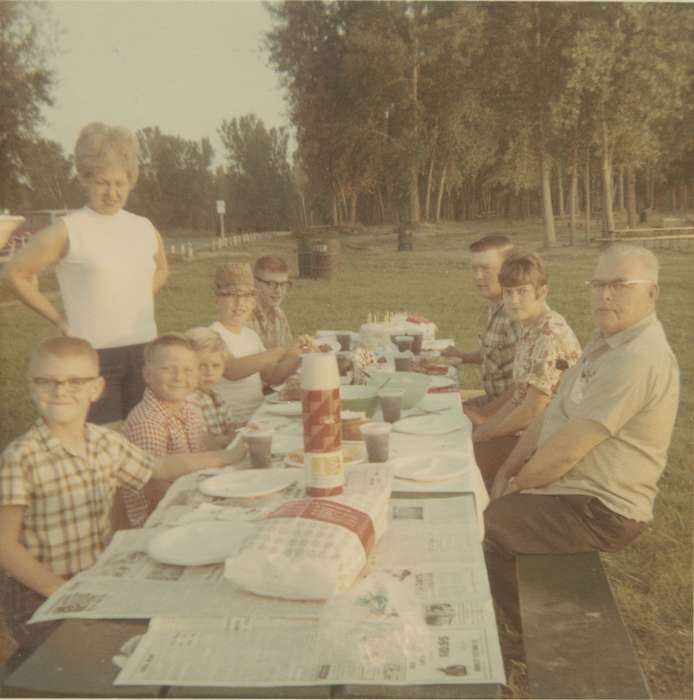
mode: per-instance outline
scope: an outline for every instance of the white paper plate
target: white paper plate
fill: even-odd
[[[466,420],[462,416],[446,414],[431,414],[422,416],[414,416],[402,419],[393,424],[393,431],[418,435],[439,435],[453,432],[462,428],[466,425]]]
[[[287,405],[298,406],[301,411],[301,401],[287,401],[280,399],[279,392],[272,392],[264,397],[265,401],[274,404]]]
[[[447,376],[433,375],[428,375],[431,380],[428,389],[446,388],[454,385],[456,381],[452,378]]]
[[[245,498],[262,496],[272,494],[285,488],[296,481],[296,475],[284,469],[247,469],[249,470],[230,471],[199,482],[199,489],[206,495],[229,498]]]
[[[158,533],[148,543],[148,554],[159,563],[187,566],[199,566],[220,563],[235,553],[252,529],[253,525],[243,522],[200,521],[166,529]]]
[[[343,441],[342,445],[343,453],[343,465],[347,466],[361,463],[366,461],[366,452],[364,443],[357,441]],[[299,449],[288,453],[284,460],[287,466],[302,468],[304,467],[304,449]]]
[[[421,455],[415,455],[396,458],[391,460],[394,470],[394,475],[401,479],[426,482],[437,481],[443,481],[462,476],[467,469],[465,453],[440,452]]]
[[[300,416],[302,413],[302,402],[294,401],[292,402],[288,402],[274,403],[267,408],[267,412],[276,415],[288,417]]]

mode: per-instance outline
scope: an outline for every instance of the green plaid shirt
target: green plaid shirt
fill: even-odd
[[[521,333],[521,328],[520,324],[509,319],[503,309],[503,302],[498,302],[490,305],[486,328],[480,336],[480,349],[482,360],[480,369],[483,386],[489,399],[493,399],[500,395],[513,384],[513,368],[516,346]]]

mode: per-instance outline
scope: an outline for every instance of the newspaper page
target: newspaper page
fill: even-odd
[[[504,683],[506,679],[494,625],[422,626],[403,635],[402,625],[362,622],[356,625],[336,624],[324,629],[320,622],[278,619],[268,620],[245,617],[196,619],[156,618],[115,681],[115,685],[219,686],[256,687],[374,683],[391,685],[428,684]]]
[[[235,586],[223,577],[224,564],[185,567],[158,563],[147,554],[148,541],[159,531],[153,528],[118,532],[95,566],[73,578],[45,601],[32,618],[33,623],[65,618],[110,619],[141,619],[159,616],[204,617],[210,615],[251,615],[255,617],[317,617],[323,603],[292,601],[253,595]],[[374,551],[362,576],[367,576],[374,571],[393,571],[406,578],[410,572],[428,567],[442,566],[436,580],[442,585],[447,567],[453,567],[463,587],[456,596],[486,595],[488,590],[485,564],[474,524],[474,499],[471,495],[441,499],[391,499],[389,527]],[[228,506],[222,509],[229,520],[234,512],[239,522],[258,517],[264,510]],[[354,470],[355,487],[368,485],[368,470]]]

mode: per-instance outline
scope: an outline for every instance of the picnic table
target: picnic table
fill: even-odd
[[[118,533],[93,570],[79,574],[41,608],[49,611],[62,605],[64,621],[49,639],[5,679],[4,694],[107,697],[449,697],[497,697],[505,679],[481,546],[487,494],[473,456],[470,423],[462,413],[458,391],[428,394],[421,405],[435,421],[458,421],[459,428],[426,434],[392,432],[391,459],[419,454],[425,457],[435,450],[455,451],[461,455],[461,474],[443,482],[421,482],[398,478],[393,480],[391,525],[377,546],[368,567],[370,573],[397,570],[425,581],[430,578],[439,592],[465,583],[475,595],[454,614],[471,617],[460,627],[432,627],[428,632],[446,648],[438,654],[448,655],[448,644],[478,645],[471,667],[439,662],[442,679],[428,678],[423,682],[389,682],[388,672],[396,676],[396,668],[372,670],[373,678],[327,675],[324,682],[301,683],[302,676],[268,666],[266,674],[246,683],[235,682],[228,672],[207,659],[213,649],[229,648],[229,660],[240,654],[243,647],[220,631],[225,625],[222,620],[235,601],[220,602],[231,586],[210,568],[179,567],[168,582],[163,569],[145,581],[127,578],[128,561],[140,571],[152,571],[137,542],[164,528],[207,514],[225,515],[225,504],[202,495],[196,484],[210,474],[192,474],[177,480],[142,530]],[[174,643],[163,656],[173,660],[167,676],[145,683],[148,666],[164,662],[156,657],[157,644],[169,644],[173,634],[179,645],[215,639],[204,658],[216,672],[195,681],[195,670],[175,661],[180,650]],[[255,617],[248,625],[284,633],[289,629],[293,640],[307,631],[306,609],[301,602],[264,599],[241,591],[252,604],[250,615],[276,604],[283,617]],[[283,454],[301,446],[300,418],[277,414],[269,401],[262,405],[253,419],[276,425],[273,449],[274,468],[283,466]],[[131,676],[139,678],[137,684],[112,684],[121,671],[112,661],[132,636],[145,633],[134,654],[143,654]],[[455,514],[455,527],[442,531],[443,513]],[[298,483],[288,489],[294,495],[302,493],[302,469],[295,469]],[[172,591],[207,591],[203,596],[166,595]],[[79,601],[89,601],[95,605],[95,613],[79,609]],[[266,648],[255,650],[272,656],[272,634]],[[207,617],[195,618],[196,610],[213,612]],[[125,611],[117,596],[132,602]],[[353,470],[368,469],[376,465],[354,465]],[[141,594],[128,598],[129,592],[141,590]],[[448,569],[463,566],[463,574]],[[462,564],[450,563],[460,555]],[[173,625],[174,633],[167,633],[167,625]],[[108,571],[116,580],[103,578]],[[281,678],[284,682],[268,682],[272,678]],[[426,624],[454,624],[439,621]]]

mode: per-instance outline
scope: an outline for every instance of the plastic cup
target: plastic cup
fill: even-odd
[[[392,389],[394,390],[383,390],[378,392],[384,421],[388,423],[393,423],[400,420],[402,403],[404,392],[401,390]]]
[[[399,351],[403,352],[411,350],[414,340],[413,336],[409,335],[397,335],[394,339]]]
[[[394,356],[395,371],[412,371],[414,357],[411,352],[407,351]]]
[[[390,423],[384,422],[373,422],[362,425],[360,429],[364,439],[368,457],[370,463],[386,462],[389,457],[389,438],[392,427]]]
[[[415,355],[419,355],[422,353],[422,349],[424,337],[424,332],[414,332],[410,334],[413,339],[411,350]]]
[[[339,332],[335,335],[337,340],[340,344],[341,351],[348,351],[351,349],[352,339],[352,334],[349,332]]]
[[[256,429],[245,429],[243,435],[248,448],[251,465],[254,468],[267,468],[271,466],[272,462],[272,440],[274,428],[270,426],[263,426]]]

